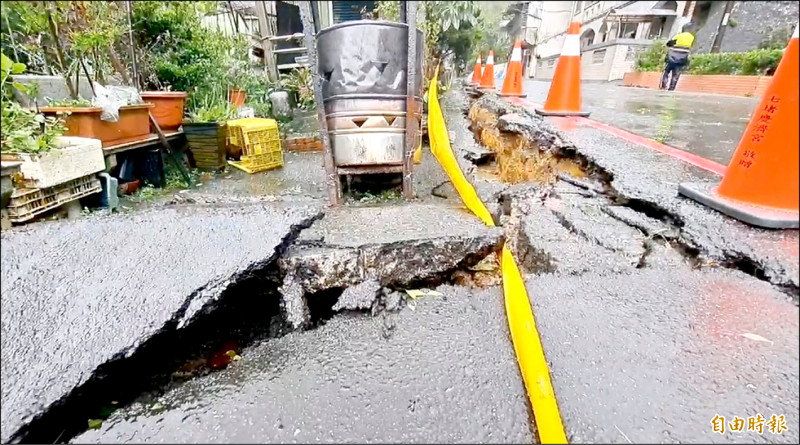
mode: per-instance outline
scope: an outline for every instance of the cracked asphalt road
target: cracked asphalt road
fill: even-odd
[[[316,206],[252,205],[235,208],[205,208],[198,206],[160,209],[125,215],[99,216],[70,221],[43,222],[2,234],[2,439],[6,443],[20,429],[88,380],[101,365],[132,354],[143,343],[164,330],[174,330],[193,319],[199,310],[212,305],[234,277],[255,264],[274,258],[278,247],[290,233],[293,225],[309,224],[320,211]]]
[[[766,441],[798,442],[798,313],[796,289],[798,254],[788,244],[797,241],[797,231],[769,232],[754,230],[676,197],[671,180],[709,177],[674,160],[579,126],[563,134],[579,152],[608,173],[618,202],[561,182],[552,191],[533,186],[533,194],[482,178],[461,158],[482,198],[491,204],[506,192],[512,210],[504,228],[528,274],[526,281],[568,436],[572,442],[679,442]],[[509,340],[500,287],[479,289],[446,285],[437,288],[444,295],[424,297],[399,310],[376,315],[342,312],[317,329],[295,332],[245,348],[228,368],[147,394],[114,412],[100,427],[71,438],[75,443],[208,441],[213,442],[535,442],[528,401]],[[178,205],[124,217],[88,219],[77,225],[55,223],[3,236],[3,431],[23,425],[25,415],[42,409],[91,375],[92,371],[144,332],[155,332],[174,316],[176,306],[195,312],[206,302],[176,297],[207,285],[210,271],[223,280],[275,249],[290,220],[315,214],[319,176],[305,186],[291,189],[293,202],[225,204],[226,186],[208,188],[207,195],[220,197],[200,205]],[[107,315],[123,321],[109,326],[88,349],[78,339],[98,321],[85,311],[64,311],[77,328],[64,327],[68,339],[25,328],[12,320],[17,316],[36,317],[25,303],[35,295],[42,300],[36,310],[60,319],[60,306],[49,308],[49,296],[76,305],[91,305],[110,293],[124,303]],[[133,257],[108,255],[111,269],[96,266],[96,253],[83,244],[81,266],[98,269],[82,276],[63,267],[74,243],[111,243],[119,226],[146,227],[152,235],[129,247],[132,256],[153,245],[176,247],[151,260],[162,278],[149,282]],[[744,416],[785,414],[789,430],[780,436],[711,432],[713,415]],[[442,100],[454,148],[476,143],[464,115],[465,95],[456,89]],[[196,247],[232,242],[225,250],[234,262],[219,265],[205,257],[201,268],[184,261]],[[745,258],[766,268],[765,280],[702,260]],[[53,253],[47,268],[7,269],[7,259],[34,265],[37,257],[24,258],[22,245],[42,245],[41,253]],[[49,375],[60,386],[23,388],[27,380],[50,363],[78,371]],[[42,351],[26,356],[24,352],[35,345],[6,343],[29,336],[57,350],[76,350],[77,358]],[[440,170],[427,166],[421,189],[430,190],[441,182]],[[249,178],[234,177],[229,183],[241,198],[249,187],[262,187]],[[130,302],[119,285],[130,282],[147,300]],[[700,258],[679,250],[678,237],[701,250]],[[303,180],[303,174],[287,171],[279,174],[290,183]],[[458,199],[447,193],[448,198],[424,197],[427,206]],[[307,169],[316,162],[310,155],[290,163]],[[144,314],[133,329],[120,332],[132,315]],[[175,295],[169,281],[176,272],[184,276]],[[271,180],[257,193],[273,193],[281,188]],[[157,269],[165,262],[183,264],[186,270]],[[101,283],[99,293],[86,293],[81,285]],[[666,213],[681,223],[679,228],[657,217]],[[67,232],[62,243],[40,235]],[[6,344],[17,362],[7,366]],[[20,400],[24,413],[5,407]],[[663,240],[664,229],[680,234]],[[230,220],[246,231],[230,231]],[[60,280],[69,284],[65,290],[55,287]]]
[[[311,442],[392,443],[530,443],[534,442],[526,395],[508,337],[500,288],[479,290],[450,286],[439,286],[442,297],[426,297],[416,300],[413,308],[376,317],[365,315],[341,315],[316,330],[294,333],[250,348],[242,353],[242,359],[224,371],[196,379],[161,396],[147,397],[114,414],[98,431],[88,431],[75,439],[74,443],[155,442],[307,443]]]
[[[581,86],[583,104],[586,110],[591,112],[591,118],[696,154],[727,166],[758,102],[759,98],[727,96],[698,93],[671,92],[621,86],[607,83],[584,82]],[[530,79],[526,79],[523,86],[529,100],[542,104],[546,99],[551,82]]]

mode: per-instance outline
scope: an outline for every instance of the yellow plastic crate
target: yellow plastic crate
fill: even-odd
[[[278,128],[277,123],[274,119],[256,118],[245,118],[228,121],[227,123],[228,129],[228,143],[237,147],[244,147],[247,143],[246,139],[249,132],[263,130],[274,130],[277,134]]]
[[[271,152],[253,155],[242,155],[241,160],[239,161],[228,161],[229,164],[245,172],[250,174],[268,170],[284,166],[283,155],[281,151],[274,151]]]
[[[279,133],[277,129],[259,129],[259,130],[245,129],[243,133],[241,149],[243,155],[257,155],[277,152],[278,153],[282,152],[281,142]]]

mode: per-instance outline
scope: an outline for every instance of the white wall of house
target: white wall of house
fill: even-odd
[[[640,51],[652,43],[655,38],[669,38],[680,32],[682,26],[690,20],[691,14],[685,16],[684,11],[693,2],[681,1],[668,2],[664,1],[559,1],[555,2],[543,1],[542,6],[542,25],[536,43],[535,53],[539,58],[535,71],[535,78],[551,79],[556,61],[561,51],[569,22],[577,21],[582,24],[581,28],[582,80],[620,80],[625,72],[632,70],[635,60],[635,52]],[[617,21],[607,20],[612,10],[632,15],[645,15],[648,21],[636,23],[621,23]],[[665,9],[676,11],[674,16],[654,16],[650,19],[648,14]]]

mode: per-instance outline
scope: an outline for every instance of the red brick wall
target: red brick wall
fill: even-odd
[[[749,97],[762,95],[772,80],[771,76],[710,75],[698,75],[682,74],[675,90],[685,92],[700,92],[705,93]],[[631,86],[655,89],[659,87],[661,72],[629,72],[624,75],[623,82],[624,86]]]

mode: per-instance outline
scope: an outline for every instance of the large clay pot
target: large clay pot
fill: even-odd
[[[244,105],[246,97],[246,93],[244,90],[240,89],[231,88],[229,91],[229,99],[231,103],[237,107],[240,107]]]
[[[184,92],[172,91],[149,91],[147,92],[142,92],[141,96],[144,102],[151,103],[155,106],[151,111],[157,123],[162,130],[166,132],[175,131],[181,126],[183,119],[185,102],[188,94]]]
[[[39,109],[44,115],[54,116],[60,113],[69,113],[65,119],[68,129],[64,135],[100,139],[103,147],[107,147],[134,142],[148,138],[150,134],[150,122],[148,112],[155,106],[149,102],[145,104],[131,105],[120,107],[118,122],[107,122],[100,119],[102,109],[98,107],[46,107]]]

